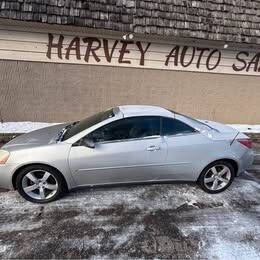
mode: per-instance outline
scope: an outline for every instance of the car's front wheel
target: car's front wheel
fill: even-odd
[[[53,201],[59,198],[63,194],[64,188],[64,182],[59,172],[52,168],[47,166],[41,165],[33,165],[25,168],[20,171],[17,176],[16,181],[16,186],[19,194],[27,200],[36,203],[45,203]]]
[[[216,161],[207,166],[202,172],[198,180],[198,183],[203,190],[209,193],[219,193],[225,190],[230,186],[234,179],[235,175],[235,171],[233,165],[226,161]]]

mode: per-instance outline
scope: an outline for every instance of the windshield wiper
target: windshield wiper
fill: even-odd
[[[65,134],[69,129],[79,123],[81,121],[76,121],[68,125],[61,130],[57,136],[56,141],[56,142],[60,142],[62,141]]]

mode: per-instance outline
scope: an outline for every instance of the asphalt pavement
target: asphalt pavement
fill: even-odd
[[[228,190],[220,194],[212,195],[205,193],[194,184],[168,184],[107,187],[89,189],[72,192],[58,201],[43,205],[33,204],[24,200],[14,191],[0,192],[0,258],[69,258],[118,259],[135,258],[192,259],[202,258],[215,259],[260,259],[260,173],[254,172],[248,172],[237,178]]]

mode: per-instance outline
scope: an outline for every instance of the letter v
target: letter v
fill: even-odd
[[[103,43],[105,56],[107,61],[110,63],[112,59],[114,51],[118,43],[118,40],[115,41],[112,48],[110,54],[109,51],[108,41],[107,39],[103,39]]]

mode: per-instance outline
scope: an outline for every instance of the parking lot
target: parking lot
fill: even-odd
[[[39,205],[26,202],[15,192],[0,191],[0,258],[85,258],[89,257],[98,258],[164,258],[187,259],[191,258],[244,259],[259,259],[260,255],[260,174],[252,171],[237,178],[229,189],[222,194],[212,195],[207,194],[201,190],[194,184],[181,184],[141,185],[122,187],[105,187],[72,192],[60,200],[46,205]]]

